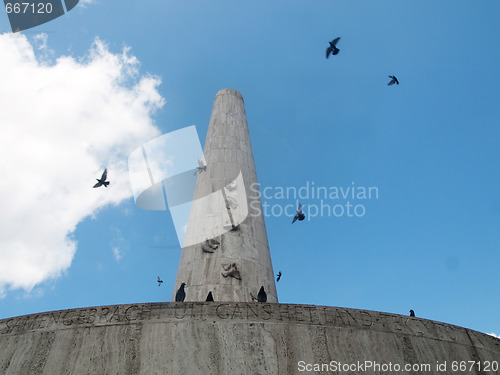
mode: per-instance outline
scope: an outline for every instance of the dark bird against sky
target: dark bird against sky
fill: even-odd
[[[304,220],[305,216],[305,215],[302,211],[302,207],[300,203],[299,202],[298,211],[297,209],[296,214],[292,222],[292,224],[298,219],[300,221]]]
[[[162,286],[161,285],[163,282],[158,275],[157,282],[158,282],[158,286]]]
[[[98,182],[92,187],[95,188],[99,187],[103,185],[106,187],[111,183],[107,181],[106,182],[107,176],[107,169],[105,169],[101,177],[101,179],[96,179]]]
[[[390,79],[391,77],[391,81],[387,84],[389,85],[393,85],[395,82],[398,86],[399,84],[399,82],[395,76],[389,76]]]
[[[276,281],[279,282],[280,279],[282,275],[281,271],[279,271],[279,274],[278,272]]]
[[[326,53],[326,57],[328,60],[330,53],[333,55],[334,55],[338,54],[339,50],[336,46],[337,43],[340,39],[340,37],[338,37],[336,38],[330,42],[329,41],[330,46],[327,48]]]
[[[413,310],[408,311],[410,312],[410,316],[413,317],[415,317],[415,314]]]

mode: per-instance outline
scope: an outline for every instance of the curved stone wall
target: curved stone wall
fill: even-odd
[[[0,320],[0,374],[120,374],[180,374],[185,375],[204,374],[387,374],[392,373],[413,374],[500,374],[494,363],[500,362],[500,340],[488,335],[460,327],[424,319],[379,312],[332,307],[267,303],[253,303],[190,302],[184,303],[154,303],[92,307],[48,312]]]

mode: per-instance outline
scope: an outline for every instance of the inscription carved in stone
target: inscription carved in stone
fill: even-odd
[[[320,326],[343,327],[355,330],[366,330],[420,336],[470,346],[472,336],[478,342],[493,340],[493,345],[500,345],[499,340],[471,330],[447,324],[419,318],[410,319],[405,316],[371,311],[320,306],[267,303],[252,302],[242,303],[186,302],[188,303],[160,303],[106,306],[57,311],[16,317],[0,320],[0,335],[23,334],[30,331],[50,332],[68,328],[80,328],[84,329],[112,325],[144,324],[150,322],[175,322],[180,320],[209,321],[218,320],[222,321],[235,320],[282,322]]]

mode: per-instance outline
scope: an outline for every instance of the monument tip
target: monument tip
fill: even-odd
[[[227,88],[223,89],[222,89],[217,92],[216,97],[222,95],[234,95],[238,97],[243,100],[242,94],[238,91],[233,89]]]

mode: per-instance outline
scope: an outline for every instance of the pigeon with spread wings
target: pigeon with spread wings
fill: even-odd
[[[302,206],[299,202],[298,211],[297,209],[296,214],[292,222],[292,224],[298,219],[300,221],[304,220],[305,216],[305,215],[302,211]]]
[[[338,37],[336,38],[330,42],[329,41],[330,46],[327,48],[326,53],[326,58],[328,59],[330,55],[330,54],[334,55],[338,54],[339,50],[336,46],[337,43],[340,39],[340,37]]]
[[[107,177],[107,169],[105,169],[101,177],[101,179],[96,179],[98,182],[92,187],[95,188],[99,187],[103,185],[106,187],[111,183],[108,181],[106,181]]]
[[[391,75],[393,76],[387,76],[392,79],[391,80],[388,84],[389,85],[393,85],[395,82],[398,86],[399,84],[399,82],[397,78],[395,77],[397,76],[395,76]]]

